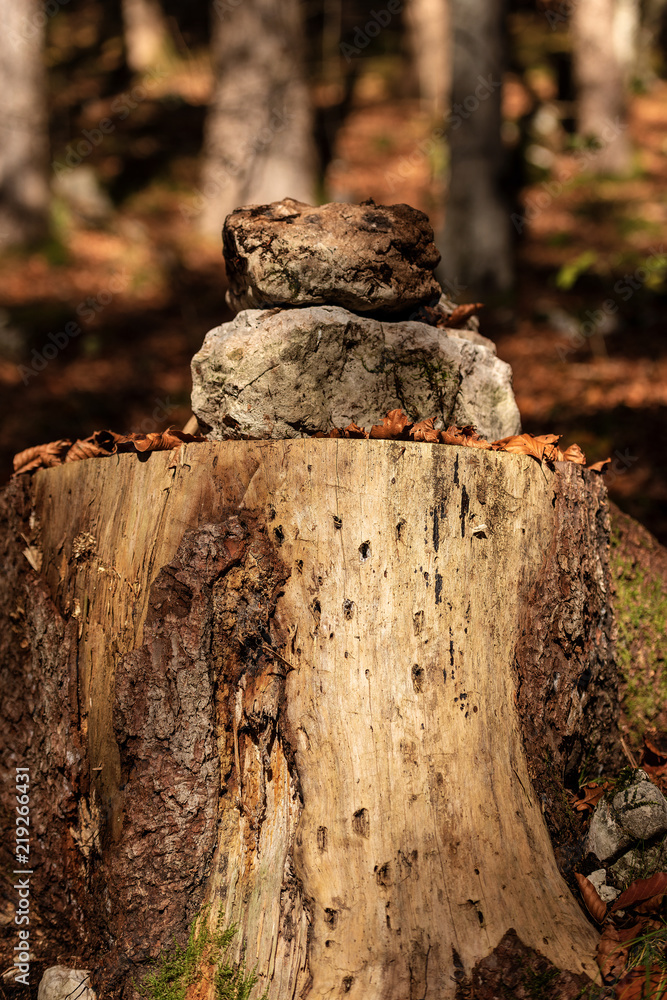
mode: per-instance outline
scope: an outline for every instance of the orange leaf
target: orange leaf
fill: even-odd
[[[596,954],[596,960],[604,979],[620,976],[626,967],[629,950],[629,945],[626,941],[625,936],[619,929],[610,924],[605,927],[598,944]]]
[[[459,328],[471,317],[485,306],[481,303],[470,303],[457,306],[449,316],[445,318],[443,326],[454,329]]]
[[[586,457],[579,445],[575,443],[569,446],[562,454],[562,460],[584,465],[586,464]]]
[[[644,759],[647,755],[647,751],[658,759],[658,763],[661,765],[667,763],[667,753],[661,750],[644,734],[643,742],[644,740]]]
[[[414,441],[419,441],[435,443],[439,441],[440,437],[440,432],[433,429],[433,418],[429,418],[414,425],[409,432]]]
[[[381,425],[373,425],[370,432],[370,438],[375,439],[388,439],[405,438],[412,423],[400,408],[388,412],[386,417],[383,418]]]
[[[586,907],[591,915],[598,923],[602,923],[605,918],[607,911],[607,906],[601,898],[594,886],[589,879],[576,872],[574,874]]]
[[[50,443],[36,446],[25,450],[15,455],[13,460],[14,474],[33,472],[40,468],[47,468],[62,464],[65,456],[72,443],[69,439],[63,439]]]
[[[608,467],[611,463],[611,458],[607,458],[607,459],[594,463],[588,467],[589,470],[595,472],[604,473]]]
[[[472,425],[468,425],[460,429],[454,425],[450,425],[447,429],[440,432],[440,440],[444,443],[489,450],[491,446],[489,442],[479,436]]]
[[[369,436],[367,432],[362,428],[358,426],[353,422],[343,429],[343,433],[346,438],[360,438],[367,439]]]
[[[586,784],[580,789],[579,796],[575,798],[573,806],[576,811],[592,810],[604,795],[606,791],[610,790],[613,786],[612,782],[606,780],[601,783],[590,782]]]
[[[663,997],[667,991],[667,973],[655,962],[648,970],[645,966],[636,967],[628,973],[616,984],[615,993],[617,1000],[658,1000],[659,997]]]
[[[624,909],[655,897],[662,897],[667,889],[667,873],[658,872],[649,878],[635,880],[614,902],[611,908],[612,914],[619,909]]]
[[[94,433],[86,439],[81,439],[76,441],[69,450],[64,461],[67,463],[95,457],[107,457],[112,454],[116,453],[117,449],[114,435],[110,432],[101,431]]]
[[[514,454],[525,454],[531,456],[540,462],[543,461],[546,444],[539,441],[530,434],[524,434],[520,435],[515,435],[492,443],[492,449]]]

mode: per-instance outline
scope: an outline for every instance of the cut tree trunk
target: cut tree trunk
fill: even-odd
[[[0,541],[6,569],[1,594],[0,660],[5,696],[2,757],[6,775],[17,765],[32,768],[32,902],[36,951],[46,961],[69,955],[88,961],[105,996],[119,996],[159,950],[178,939],[206,901],[239,926],[248,968],[256,967],[271,1000],[348,996],[353,1000],[449,1000],[509,930],[562,969],[593,975],[596,935],[557,869],[545,817],[556,830],[564,812],[563,772],[604,760],[615,738],[616,694],[610,635],[607,496],[600,477],[568,462],[549,470],[528,457],[409,442],[301,439],[289,441],[230,441],[188,445],[179,452],[85,460],[12,481],[1,500]],[[0,791],[5,818],[15,812],[9,781]],[[9,913],[15,901],[10,888],[2,903]]]

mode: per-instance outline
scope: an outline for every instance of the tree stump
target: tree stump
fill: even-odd
[[[562,811],[562,773],[608,754],[617,710],[610,632],[606,491],[598,476],[568,462],[545,468],[529,457],[402,441],[303,439],[287,441],[228,441],[187,445],[176,452],[84,460],[13,481],[2,496],[0,540],[7,568],[0,604],[8,625],[0,637],[7,724],[2,735],[4,767],[30,766],[32,787],[32,893],[36,952],[47,961],[69,952],[88,961],[106,995],[120,995],[159,949],[178,939],[206,901],[238,924],[249,968],[256,967],[271,1000],[349,996],[351,1000],[449,1000],[509,930],[560,968],[594,976],[596,934],[558,872],[544,816]],[[13,801],[6,783],[2,802],[13,825]]]

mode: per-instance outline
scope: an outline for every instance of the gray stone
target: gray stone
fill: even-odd
[[[193,382],[192,407],[202,429],[212,438],[289,438],[307,436],[354,422],[368,429],[381,421],[389,410],[401,407],[413,421],[433,416],[437,426],[473,424],[481,435],[492,440],[520,432],[520,416],[512,393],[510,367],[486,347],[420,322],[383,322],[328,305],[286,310],[245,310],[231,322],[209,332],[192,363]]]
[[[593,885],[603,902],[611,902],[620,894],[619,890],[606,884],[607,873],[605,869],[601,868],[596,871],[591,873],[587,876],[589,880]]]
[[[645,772],[638,770],[633,784],[614,796],[612,804],[623,830],[634,840],[648,840],[667,831],[667,801],[661,791],[648,778]]]
[[[592,816],[586,842],[586,850],[591,853],[601,861],[605,861],[617,854],[631,843],[631,836],[621,827],[612,804],[604,797],[598,804]]]
[[[667,843],[665,841],[645,849],[634,849],[621,856],[609,870],[609,874],[616,887],[625,888],[634,880],[640,878],[646,878],[658,871],[664,870],[667,863]]]
[[[332,304],[362,313],[404,313],[422,303],[433,302],[440,296],[441,290],[433,272],[440,258],[427,215],[407,205],[377,206],[371,201],[361,205],[334,203],[315,207],[287,198],[280,202],[238,209],[226,218],[223,233],[223,250],[229,287],[226,300],[235,311],[251,308],[264,308],[274,305],[293,306]]]
[[[71,969],[63,966],[55,966],[46,969],[39,984],[38,993],[38,1000],[96,1000],[96,995],[90,986],[90,972],[86,970]]]

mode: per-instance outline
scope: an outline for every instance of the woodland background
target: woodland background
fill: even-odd
[[[512,368],[525,431],[560,433],[584,447],[589,461],[612,457],[607,483],[613,500],[667,542],[667,337],[667,202],[667,4],[662,0],[377,0],[188,0],[0,0],[4,33],[0,59],[0,476],[9,478],[12,454],[34,444],[108,427],[120,432],[182,427],[190,416],[190,361],[208,329],[228,319],[219,235],[225,213],[240,204],[280,198],[410,203],[430,214],[444,258],[441,278],[458,302],[485,301],[481,324]]]

